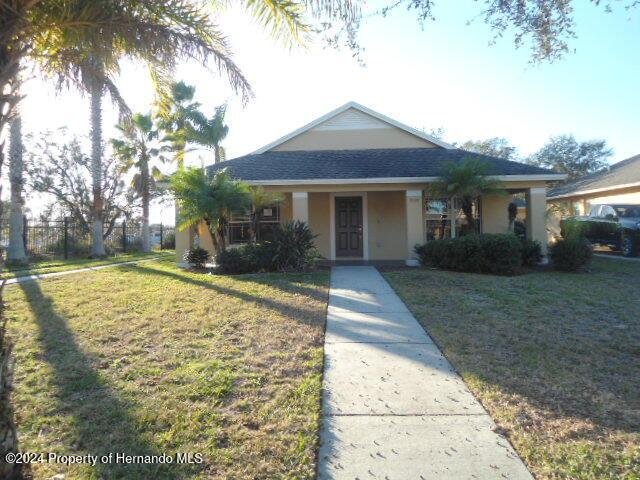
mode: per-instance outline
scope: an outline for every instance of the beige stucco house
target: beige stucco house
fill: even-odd
[[[570,215],[588,215],[592,205],[609,204],[640,204],[640,154],[614,164],[605,170],[589,175],[570,183],[556,187],[549,192],[548,202],[564,206]]]
[[[350,102],[248,155],[209,166],[211,173],[224,167],[233,177],[283,194],[285,201],[262,212],[265,236],[275,223],[291,220],[306,221],[317,236],[316,245],[327,261],[400,262],[415,266],[414,246],[436,238],[456,236],[466,225],[456,199],[431,198],[428,186],[439,178],[446,163],[463,161],[466,157],[480,157],[489,164],[491,175],[501,180],[511,193],[525,192],[528,236],[546,245],[545,216],[547,182],[562,179],[562,175],[536,167],[464,151],[356,103]],[[506,233],[508,229],[508,206],[511,196],[485,196],[476,203],[475,212],[481,232]],[[232,220],[229,232],[230,244],[245,242],[249,219],[237,214]],[[196,230],[180,231],[176,237],[177,259],[193,244]],[[206,228],[198,228],[200,244],[211,249],[211,242]]]

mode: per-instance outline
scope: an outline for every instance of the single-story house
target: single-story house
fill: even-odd
[[[526,234],[546,246],[545,215],[547,182],[560,180],[565,177],[546,169],[462,150],[354,102],[349,102],[250,154],[209,166],[211,174],[224,167],[234,178],[284,194],[284,201],[264,211],[263,220],[265,232],[278,222],[297,220],[307,222],[316,235],[317,249],[328,261],[399,262],[415,265],[414,246],[436,238],[453,237],[467,227],[457,199],[433,198],[429,193],[429,185],[438,180],[447,164],[461,162],[470,157],[481,158],[489,165],[488,174],[500,180],[510,193],[525,193],[527,209]],[[477,200],[474,210],[481,232],[505,233],[509,230],[508,211],[511,196],[490,195]],[[239,213],[230,221],[229,244],[245,242],[249,219]],[[176,249],[179,258],[193,243],[196,232],[192,229],[176,234]],[[213,250],[206,227],[198,229],[201,246]]]
[[[640,204],[640,154],[614,164],[603,171],[588,175],[573,182],[551,189],[546,200],[550,203],[564,206],[569,215],[587,215],[592,205],[601,204]]]

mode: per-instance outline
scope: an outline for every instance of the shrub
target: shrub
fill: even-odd
[[[588,227],[588,222],[582,222],[577,220],[573,218],[569,218],[561,221],[561,236],[566,239],[571,238],[581,238],[585,236],[586,230]]]
[[[235,248],[224,251],[215,258],[221,273],[234,274],[252,273],[262,271],[303,271],[313,267],[319,257],[314,242],[315,237],[306,223],[297,221],[276,227],[273,232],[273,240],[260,244],[251,243]]]
[[[184,261],[196,268],[200,269],[204,269],[206,262],[210,259],[210,255],[208,251],[200,247],[197,247],[192,249],[186,250],[183,256]]]
[[[239,248],[234,248],[223,251],[216,256],[216,263],[222,273],[233,274],[239,274],[248,273],[256,271],[256,267],[253,263],[251,258],[245,254],[244,247],[237,247]]]
[[[550,257],[554,267],[558,270],[572,272],[578,271],[585,266],[591,261],[593,253],[592,247],[589,241],[584,237],[577,235],[572,235],[567,238],[559,240],[558,242],[550,246]]]
[[[228,274],[236,274],[251,273],[268,270],[271,263],[267,245],[258,245],[250,243],[239,247],[226,250],[216,256],[216,262],[221,272]]]
[[[521,238],[525,238],[526,234],[526,226],[524,222],[517,219],[514,223],[514,234],[519,237]]]
[[[265,245],[270,264],[270,269],[278,271],[287,271],[291,270],[302,271],[313,267],[315,263],[320,257],[315,246],[314,240],[316,236],[312,232],[308,225],[305,222],[295,221],[281,225],[273,231],[273,239]]]
[[[541,244],[537,241],[521,239],[521,250],[522,262],[523,266],[528,266],[530,267],[535,266],[540,263],[542,259],[542,255]]]
[[[507,234],[474,234],[453,239],[435,240],[417,248],[416,251],[423,265],[452,270],[479,273],[487,273],[507,275],[517,274],[522,265],[522,243],[515,235]]]
[[[175,232],[171,232],[167,233],[163,236],[161,248],[166,249],[172,250],[175,249]]]

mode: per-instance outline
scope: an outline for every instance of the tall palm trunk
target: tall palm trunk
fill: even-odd
[[[141,175],[140,179],[141,183],[142,211],[142,243],[143,251],[147,253],[151,251],[150,237],[149,218],[150,190],[150,177],[148,159],[143,155],[140,165]]]
[[[7,255],[8,262],[24,264],[27,262],[23,238],[24,229],[23,214],[23,172],[24,168],[23,157],[23,149],[21,123],[21,119],[18,115],[11,120],[10,129],[9,174],[11,193],[11,202],[9,244]]]
[[[13,462],[6,461],[5,458],[8,453],[17,453],[19,449],[18,440],[14,419],[14,411],[11,399],[14,359],[12,352],[12,343],[6,334],[6,321],[3,310],[2,291],[4,285],[0,285],[0,459],[0,478],[5,479],[20,478],[20,464]],[[0,142],[0,171],[4,163],[4,142]],[[0,272],[4,266],[2,256],[0,256]],[[2,213],[2,206],[0,202],[0,218]],[[0,134],[3,126],[0,119]]]
[[[103,85],[96,82],[91,86],[90,99],[90,111],[92,156],[91,161],[93,202],[92,205],[92,244],[91,253],[92,257],[102,257],[106,256],[103,233],[104,217],[104,203],[102,193],[102,161],[103,149],[102,138],[103,134],[102,129],[102,103]]]

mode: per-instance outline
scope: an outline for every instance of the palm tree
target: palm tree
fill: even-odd
[[[15,115],[20,99],[20,70],[26,61],[35,60],[49,73],[55,73],[61,80],[76,83],[91,93],[91,108],[94,200],[95,219],[92,252],[103,255],[101,170],[102,150],[101,100],[105,88],[109,91],[112,99],[124,105],[109,75],[116,75],[119,60],[125,56],[150,62],[155,78],[161,80],[178,59],[192,58],[203,62],[211,58],[218,70],[226,72],[231,84],[246,99],[251,92],[247,81],[231,59],[225,39],[203,6],[196,2],[167,0],[96,0],[81,2],[70,0],[0,0],[0,139],[7,124]],[[243,0],[249,12],[263,25],[272,29],[273,35],[296,39],[307,29],[301,19],[300,4],[293,2]],[[17,439],[9,397],[10,393],[8,369],[11,362],[10,347],[2,329],[0,333],[0,403],[0,457],[4,458],[6,453],[17,451]],[[10,478],[16,474],[15,464],[0,461],[0,478]],[[323,12],[321,3],[331,4],[333,0],[313,1],[312,13]],[[4,144],[0,142],[0,168],[4,160]],[[218,7],[224,3],[220,0],[214,2]]]
[[[506,194],[501,183],[487,175],[489,165],[482,161],[471,157],[463,159],[460,163],[450,163],[446,165],[442,176],[432,185],[430,190],[434,196],[444,196],[448,198],[456,198],[460,199],[462,210],[468,226],[477,232],[477,225],[473,215],[473,205],[481,196],[489,194]]]
[[[250,233],[252,242],[256,242],[260,223],[262,216],[263,209],[280,203],[285,199],[281,193],[268,191],[259,185],[254,187],[251,187],[249,191],[251,203],[251,229]]]
[[[194,145],[200,148],[214,150],[214,164],[227,158],[221,143],[228,134],[229,128],[225,123],[226,105],[216,107],[213,117],[209,118],[200,110],[201,104],[193,100],[196,88],[181,81],[171,84],[170,95],[157,101],[157,115],[159,128],[165,132],[164,140],[170,143],[169,150],[173,152],[175,160],[179,167],[183,165],[185,154],[198,148],[187,149],[187,145]]]
[[[23,178],[24,167],[23,156],[23,149],[21,125],[21,119],[19,115],[15,115],[12,120],[10,126],[9,177],[10,181],[11,195],[10,226],[9,244],[7,254],[7,260],[12,263],[23,264],[27,262],[23,238],[23,231],[24,227],[23,216],[23,208],[24,201],[22,196],[24,183]]]
[[[229,132],[229,128],[225,123],[226,105],[221,105],[216,108],[213,116],[208,118],[200,112],[194,117],[193,128],[188,130],[187,141],[191,143],[207,149],[213,150],[214,154],[214,163],[218,163],[226,159],[226,153],[224,147],[221,146],[221,142],[225,139]]]
[[[62,80],[74,83],[90,95],[93,186],[92,231],[92,256],[101,257],[105,255],[103,236],[104,213],[101,171],[103,152],[102,97],[107,90],[112,99],[120,108],[121,113],[128,114],[128,109],[120,95],[113,79],[118,74],[120,61],[126,57],[147,61],[156,79],[161,77],[174,65],[177,58],[192,58],[203,62],[212,57],[220,69],[227,71],[232,85],[246,95],[251,91],[248,83],[231,59],[224,39],[220,37],[203,8],[188,3],[166,0],[153,3],[141,1],[138,9],[131,8],[130,2],[109,1],[111,17],[102,28],[89,32],[83,32],[70,47],[65,40],[50,39],[44,40],[41,49],[46,51],[56,49],[60,52],[54,61],[43,61],[43,69]]]
[[[219,172],[211,179],[203,168],[182,168],[171,177],[170,188],[178,203],[180,212],[178,227],[181,230],[192,227],[204,222],[210,232],[215,252],[219,254],[226,249],[226,236],[228,223],[232,212],[246,210],[250,205],[251,199],[248,186],[241,182],[232,180],[224,170]]]
[[[181,81],[170,84],[169,95],[162,96],[157,103],[156,118],[159,129],[165,132],[163,141],[170,143],[166,149],[173,153],[174,159],[180,168],[184,163],[184,158],[188,140],[189,132],[195,130],[194,124],[196,117],[201,116],[199,103],[194,101],[195,88]]]
[[[116,157],[120,161],[123,171],[129,171],[135,167],[138,171],[132,179],[132,185],[134,192],[142,199],[142,244],[144,252],[151,252],[149,221],[149,206],[152,193],[156,190],[155,181],[163,175],[157,167],[151,165],[154,160],[161,159],[159,144],[157,146],[158,132],[153,123],[151,115],[135,114],[130,121],[120,123],[117,127],[121,135],[121,139],[112,139],[111,143]]]

